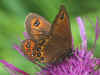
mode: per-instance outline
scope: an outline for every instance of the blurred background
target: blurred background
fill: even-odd
[[[89,50],[92,46],[94,41],[95,35],[94,29],[91,23],[84,17],[87,16],[91,19],[94,24],[96,24],[96,16],[100,17],[100,0],[0,0],[0,60],[3,59],[19,68],[31,74],[31,75],[35,75],[34,72],[38,72],[39,70],[39,68],[34,64],[29,61],[22,56],[15,50],[13,49],[13,45],[14,43],[18,44],[20,43],[18,39],[20,37],[22,39],[24,39],[23,34],[22,34],[25,30],[24,25],[25,19],[28,14],[32,12],[36,13],[44,17],[52,24],[55,17],[59,10],[61,4],[64,4],[66,8],[70,18],[70,20],[72,31],[72,35],[73,33],[75,47],[79,46],[79,45],[81,42],[80,34],[78,25],[76,21],[76,17],[79,16],[81,16],[85,21],[85,25],[86,33],[88,41],[88,48]],[[94,53],[94,54],[96,57],[100,57],[100,37],[99,40],[97,42],[96,49]],[[3,69],[3,64],[0,63],[0,75],[10,75],[9,73],[5,71],[4,67]]]

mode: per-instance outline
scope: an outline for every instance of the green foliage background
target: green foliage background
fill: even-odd
[[[64,4],[69,14],[70,18],[71,25],[73,37],[74,37],[75,45],[75,46],[79,46],[79,45],[81,42],[81,40],[78,25],[76,22],[76,17],[79,16],[83,17],[84,18],[86,22],[85,26],[88,39],[88,48],[90,49],[92,47],[94,39],[95,33],[94,34],[94,29],[90,23],[84,17],[84,16],[88,16],[92,19],[94,24],[96,24],[96,16],[100,16],[100,0],[0,0],[0,59],[3,59],[10,63],[15,65],[17,67],[31,74],[32,75],[34,75],[34,71],[35,72],[39,71],[39,68],[34,64],[29,61],[22,56],[16,51],[12,48],[14,43],[15,43],[19,44],[20,43],[18,39],[19,35],[21,38],[22,39],[24,39],[22,32],[26,31],[25,30],[24,25],[25,17],[26,17],[28,13],[32,12],[37,13],[44,17],[51,23],[52,23],[55,17],[59,10],[61,4]],[[97,42],[97,44],[96,48],[95,53],[94,53],[96,57],[100,57],[100,38]],[[0,63],[0,75],[9,75],[9,73],[5,71],[4,67],[3,69],[3,64]]]

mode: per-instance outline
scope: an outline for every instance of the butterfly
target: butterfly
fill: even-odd
[[[61,7],[58,14],[57,15],[53,23],[54,24],[51,24],[41,16],[37,15],[39,14],[34,13],[30,13],[26,18],[25,23],[26,31],[30,37],[30,38],[23,41],[21,47],[22,51],[23,51],[25,56],[31,61],[33,62],[37,61],[41,63],[50,63],[48,64],[53,63],[59,61],[61,59],[63,60],[64,59],[72,54],[72,37],[71,28],[69,20],[69,17],[64,6],[61,6]]]

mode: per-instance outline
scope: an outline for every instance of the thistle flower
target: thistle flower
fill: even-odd
[[[81,38],[82,40],[82,44],[80,45],[80,49],[78,48],[75,49],[73,48],[75,51],[73,55],[74,56],[72,56],[68,59],[66,59],[60,63],[58,64],[53,65],[55,64],[53,64],[48,67],[47,65],[46,68],[47,69],[41,69],[41,72],[35,73],[38,75],[100,75],[100,58],[98,58],[94,57],[93,53],[96,46],[96,39],[97,41],[100,34],[100,28],[98,23],[98,19],[97,18],[95,32],[96,34],[94,44],[92,49],[90,50],[87,49],[87,40],[85,31],[84,24],[83,20],[79,17],[77,17],[77,21],[79,25]],[[13,75],[18,75],[20,74],[25,75],[29,75],[29,74],[17,68],[11,64],[9,64],[5,61],[4,60],[0,60],[0,62],[4,64],[7,69],[8,67],[8,72],[12,73],[10,74]],[[14,45],[14,47],[23,57],[24,55],[22,51],[21,53],[21,50],[19,46],[18,45]],[[24,32],[24,36],[25,38],[29,38],[29,37],[26,32]],[[18,72],[18,74],[15,73]]]

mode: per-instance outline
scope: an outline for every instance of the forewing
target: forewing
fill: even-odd
[[[54,62],[61,58],[63,59],[63,57],[64,57],[70,53],[72,48],[72,40],[71,29],[69,21],[69,18],[67,13],[64,7],[65,6],[61,6],[61,8],[57,16],[56,15],[56,19],[55,19],[53,24],[52,24],[50,36],[51,36],[49,41],[48,44],[47,48],[48,62]]]
[[[61,6],[61,8],[57,16],[56,15],[56,19],[55,19],[53,24],[52,27],[51,33],[55,38],[56,36],[60,38],[58,39],[62,38],[60,39],[64,39],[65,43],[64,41],[63,44],[66,44],[67,48],[67,49],[72,48],[72,39],[71,28],[69,20],[69,17],[67,13],[65,8],[63,7],[65,6]]]
[[[41,16],[39,16],[39,15],[34,13],[30,13],[26,18],[25,23],[26,30],[31,37],[32,39],[36,39],[36,40],[45,38],[48,34],[49,36],[49,32],[51,28],[51,24]]]

